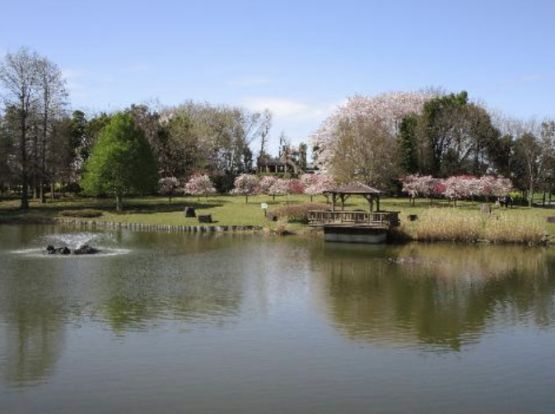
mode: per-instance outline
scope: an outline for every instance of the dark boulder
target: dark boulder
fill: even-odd
[[[196,215],[195,208],[191,207],[185,207],[184,212],[185,217],[196,217]]]
[[[71,250],[67,247],[63,246],[65,247],[61,247],[57,249],[56,250],[56,254],[67,255],[71,254]]]
[[[85,244],[85,245],[79,247],[73,251],[73,254],[77,255],[90,254],[94,254],[99,252],[98,249],[96,249],[90,246]]]

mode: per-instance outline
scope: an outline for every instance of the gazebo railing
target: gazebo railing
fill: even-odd
[[[383,211],[370,213],[362,211],[349,211],[311,210],[308,214],[309,225],[316,226],[327,224],[347,224],[374,225],[395,226],[399,226],[399,212]]]

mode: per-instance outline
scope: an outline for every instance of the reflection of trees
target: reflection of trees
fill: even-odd
[[[330,246],[313,256],[313,264],[319,271],[317,281],[322,301],[334,323],[342,333],[356,340],[405,344],[421,343],[458,350],[464,343],[474,341],[493,324],[513,324],[520,321],[533,323],[541,327],[551,325],[555,319],[554,301],[555,275],[549,276],[549,269],[555,269],[555,261],[543,250],[518,247],[435,245],[410,245],[401,247],[374,249],[356,248],[350,251],[345,248],[335,252]]]
[[[30,274],[22,263],[11,266],[12,272],[3,273],[0,283],[0,290],[2,294],[0,308],[0,318],[4,320],[5,328],[0,340],[0,354],[4,356],[1,368],[4,377],[9,384],[17,386],[41,380],[49,375],[61,354],[65,338],[65,333],[61,300],[55,296],[56,288],[56,279],[51,277],[45,277],[37,278],[37,274]]]
[[[163,235],[152,233],[134,235],[141,246],[146,242],[150,247],[138,255],[121,256],[105,262],[99,271],[101,278],[95,297],[103,319],[107,321],[115,332],[121,333],[130,329],[141,329],[150,324],[155,324],[164,319],[188,321],[199,323],[223,323],[229,316],[237,313],[242,299],[242,273],[237,264],[237,257],[228,261],[223,258],[214,261],[214,250],[218,250],[218,256],[233,255],[225,247],[233,246],[232,240],[228,239],[201,237],[197,238],[180,235]],[[155,249],[163,249],[162,253]]]

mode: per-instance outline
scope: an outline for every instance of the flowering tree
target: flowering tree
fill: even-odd
[[[480,195],[484,196],[487,198],[492,196],[495,197],[502,197],[508,194],[511,190],[513,186],[511,180],[503,177],[488,176],[484,176],[479,179],[480,183]]]
[[[290,193],[290,191],[291,193],[289,180],[285,179],[277,179],[275,183],[272,185],[268,191],[269,194],[273,196],[274,200],[276,195],[286,195]]]
[[[159,193],[163,195],[167,195],[169,199],[170,204],[173,196],[179,188],[179,180],[175,177],[171,177],[165,177],[160,179],[158,185],[159,183]]]
[[[403,186],[401,191],[408,193],[414,205],[416,197],[431,197],[443,194],[444,190],[444,185],[443,180],[435,178],[429,175],[425,176],[415,175],[409,175],[401,179],[401,181]]]
[[[243,195],[245,196],[245,203],[248,203],[248,199],[249,195],[256,194],[258,189],[259,181],[258,177],[252,174],[240,174],[234,181],[234,188],[231,192],[232,194]]]
[[[378,169],[382,176],[384,172],[379,169],[388,160],[394,158],[395,147],[394,142],[398,127],[402,119],[409,114],[420,112],[424,104],[433,95],[424,93],[402,93],[397,92],[379,95],[374,97],[355,96],[348,99],[347,103],[341,106],[323,122],[319,129],[312,135],[311,140],[315,149],[316,163],[321,171],[333,173],[340,167],[345,171],[345,165],[351,158],[357,161],[367,169]],[[356,165],[353,171],[359,171]],[[370,175],[377,175],[372,170]],[[349,157],[341,156],[348,153]]]
[[[491,194],[496,197],[501,197],[505,196],[509,194],[513,188],[513,185],[510,179],[502,177],[496,177],[491,190]]]
[[[511,180],[503,177],[488,176],[476,177],[467,175],[453,176],[446,179],[433,178],[432,176],[409,175],[401,179],[404,192],[408,193],[412,200],[420,196],[443,196],[451,200],[456,204],[456,200],[475,197],[501,197],[508,194],[512,188],[512,184]]]
[[[260,180],[258,184],[257,194],[269,194],[269,190],[273,184],[278,180],[275,176],[263,176]]]
[[[289,188],[289,192],[292,194],[303,194],[304,192],[305,187],[303,182],[299,179],[290,179],[288,184]]]
[[[476,186],[475,181],[475,177],[467,176],[453,176],[445,179],[445,189],[444,196],[454,201],[455,206],[457,200],[465,198],[472,196]]]
[[[207,175],[202,175],[198,174],[192,176],[186,184],[185,187],[185,192],[191,195],[202,196],[200,195],[208,196],[208,194],[212,194],[217,193],[210,179]]]
[[[334,182],[328,175],[322,174],[303,174],[300,178],[304,185],[304,193],[310,195],[311,203],[313,200],[313,196],[321,194],[325,191],[329,190],[334,186]]]

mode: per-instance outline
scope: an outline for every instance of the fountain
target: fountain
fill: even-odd
[[[14,250],[13,253],[23,255],[29,257],[41,257],[76,258],[81,256],[98,257],[106,257],[130,253],[129,249],[120,248],[115,246],[115,241],[112,234],[105,232],[100,232],[96,233],[90,232],[69,232],[67,233],[56,233],[43,236],[34,241],[34,246],[24,249]]]
[[[48,245],[46,249],[47,254],[52,255],[66,255],[73,254],[75,255],[96,254],[101,251],[88,245],[87,243],[76,248],[72,251],[71,249],[66,246],[59,247],[57,248],[52,245]]]

